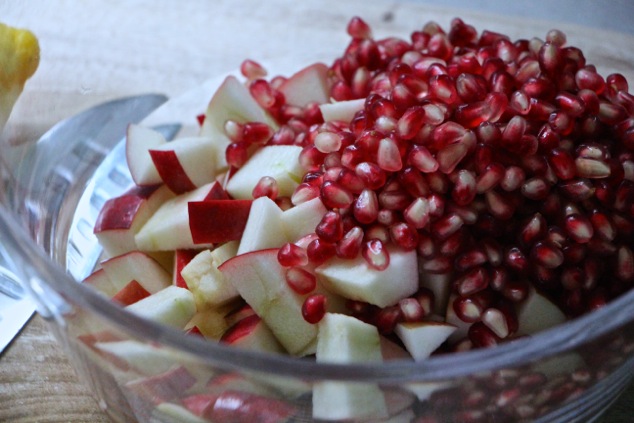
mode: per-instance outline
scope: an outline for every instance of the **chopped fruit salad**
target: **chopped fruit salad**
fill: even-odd
[[[265,352],[314,357],[317,362],[364,362],[398,358],[420,361],[433,355],[489,347],[531,335],[597,309],[634,286],[634,99],[622,74],[601,75],[560,30],[550,30],[543,38],[512,40],[500,33],[481,31],[455,18],[447,30],[430,22],[407,38],[374,39],[370,28],[361,18],[353,18],[346,27],[352,40],[331,64],[314,63],[288,76],[270,76],[258,62],[247,60],[241,65],[241,77],[228,76],[213,95],[205,113],[199,116],[200,134],[168,141],[152,128],[130,124],[125,148],[134,188],[104,204],[94,230],[108,258],[85,281],[132,312],[217,342]],[[350,418],[350,414],[329,415],[332,392],[326,384],[312,391],[316,419]]]
[[[9,117],[15,103],[22,92],[26,81],[33,75],[39,65],[40,53],[38,40],[33,33],[27,30],[15,28],[7,25],[0,22],[0,131],[1,133]]]

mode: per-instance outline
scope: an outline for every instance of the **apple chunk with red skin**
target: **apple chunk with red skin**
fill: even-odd
[[[278,89],[284,96],[287,104],[305,108],[309,103],[315,103],[319,104],[326,103],[330,97],[330,87],[328,81],[328,76],[329,70],[328,66],[322,63],[315,63],[302,69],[294,74],[282,83]]]
[[[101,263],[101,267],[106,275],[116,288],[118,288],[117,293],[126,287],[130,282],[135,281],[145,290],[151,295],[171,285],[172,281],[172,275],[167,271],[153,258],[144,252],[138,251],[132,251],[106,260]]]
[[[249,212],[251,208],[252,200],[238,200],[230,199],[228,200],[215,200],[193,201],[188,203],[189,224],[193,242],[197,244],[214,244],[237,240],[241,238],[249,216]]]
[[[126,138],[126,159],[131,176],[136,185],[143,186],[161,184],[162,180],[156,168],[150,155],[149,150],[157,148],[167,143],[167,141],[162,134],[157,131],[138,124],[130,124],[127,129]]]
[[[333,258],[314,269],[325,288],[346,298],[369,303],[381,307],[385,307],[396,304],[399,300],[414,294],[418,289],[418,268],[416,251],[407,251],[395,248],[388,248],[390,260],[387,268],[383,270],[378,270],[371,267],[364,258],[360,255],[353,259]]]
[[[304,355],[313,351],[317,333],[317,326],[308,323],[302,316],[302,306],[304,298],[292,290],[286,282],[285,270],[279,263],[277,258],[278,248],[272,248],[239,255],[223,263],[219,268],[226,278],[236,289],[242,297],[265,322],[288,352],[293,355]]]
[[[231,142],[224,131],[224,127],[227,121],[232,121],[240,123],[255,122],[265,123],[277,130],[277,124],[259,105],[251,95],[247,87],[234,76],[228,76],[218,88],[212,97],[206,110],[203,124],[200,131],[200,135],[212,139],[216,151],[214,167],[218,172],[228,167],[225,154],[226,148]]]
[[[174,197],[162,204],[141,228],[134,238],[138,248],[143,251],[171,251],[179,249],[192,249],[209,247],[208,244],[198,244],[194,242],[190,228],[189,209],[189,203],[203,201],[216,192],[218,182],[212,182],[189,192]]]
[[[213,181],[216,177],[215,158],[216,151],[213,142],[208,137],[182,137],[149,150],[153,162],[163,182],[176,194],[187,192]]]
[[[124,308],[140,316],[160,323],[178,328],[183,329],[196,313],[196,307],[193,294],[187,289],[171,285],[135,303]]]
[[[116,256],[137,249],[134,237],[139,230],[163,203],[174,196],[167,187],[155,185],[142,187],[136,186],[119,196],[108,200],[101,209],[95,222],[94,233],[105,252],[109,256]]]
[[[229,328],[220,339],[220,342],[233,346],[246,349],[263,352],[280,354],[284,352],[285,350],[268,327],[258,315],[254,314],[242,319]]]

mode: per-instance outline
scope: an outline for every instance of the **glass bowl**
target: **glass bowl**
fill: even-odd
[[[423,362],[392,360],[380,365],[318,364],[310,360],[250,352],[209,342],[127,313],[101,295],[77,282],[89,274],[102,252],[92,232],[98,210],[106,200],[124,191],[132,183],[125,166],[122,141],[112,142],[112,136],[87,140],[77,139],[64,149],[50,148],[31,162],[18,160],[25,151],[3,151],[4,162],[4,206],[0,208],[0,238],[11,259],[12,269],[27,285],[38,306],[38,311],[50,324],[51,329],[68,354],[80,377],[89,385],[103,410],[115,422],[205,422],[187,410],[183,403],[204,405],[216,400],[211,421],[240,422],[312,421],[312,390],[328,384],[349,388],[358,395],[357,421],[425,422],[526,421],[551,422],[587,422],[598,418],[634,378],[634,291],[628,292],[601,309],[531,337],[521,338],[494,348],[435,356]],[[121,350],[116,353],[99,348],[108,342],[124,349],[125,360],[121,360]],[[332,405],[335,421],[337,405]]]

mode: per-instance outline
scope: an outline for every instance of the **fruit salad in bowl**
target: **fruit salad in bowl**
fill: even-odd
[[[351,41],[331,63],[313,63],[286,75],[271,75],[255,60],[245,59],[238,74],[225,77],[198,115],[196,133],[169,137],[150,124],[130,124],[125,138],[103,161],[95,162],[81,196],[50,203],[59,211],[79,202],[68,236],[66,268],[81,284],[51,270],[32,290],[37,293],[52,285],[56,303],[48,308],[79,368],[113,420],[212,422],[359,421],[382,422],[489,421],[586,421],[599,415],[632,379],[634,361],[634,102],[625,75],[601,75],[580,49],[569,45],[563,32],[551,29],[543,38],[513,40],[501,33],[477,29],[456,17],[446,29],[432,22],[411,33],[410,38],[375,38],[366,22],[355,16],[346,27]]]

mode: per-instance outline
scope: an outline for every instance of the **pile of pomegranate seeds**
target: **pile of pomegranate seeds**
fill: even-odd
[[[622,74],[600,76],[578,48],[567,46],[565,34],[554,29],[541,39],[513,41],[498,32],[478,31],[456,18],[447,32],[433,22],[412,33],[410,40],[391,38],[375,40],[366,22],[354,17],[347,27],[352,40],[343,53],[331,66],[331,97],[336,101],[365,99],[364,107],[348,122],[324,122],[316,103],[302,108],[287,104],[278,88],[285,78],[263,79],[265,71],[251,60],[242,67],[253,96],[281,125],[274,133],[258,124],[226,127],[228,135],[235,141],[226,152],[230,163],[237,167],[246,160],[248,144],[293,144],[302,146],[301,163],[308,171],[292,198],[280,198],[269,180],[256,187],[262,196],[268,193],[284,208],[320,196],[329,211],[309,240],[280,249],[280,263],[291,268],[310,262],[320,263],[334,256],[353,258],[361,255],[378,270],[389,264],[388,244],[418,252],[422,275],[448,275],[452,285],[452,307],[460,319],[471,324],[468,337],[456,349],[495,345],[517,332],[516,306],[525,299],[531,286],[551,299],[571,318],[601,306],[634,286],[634,99]],[[353,314],[377,325],[382,333],[390,333],[396,322],[422,320],[430,315],[434,298],[427,289],[386,309],[355,302],[348,304]],[[304,292],[314,285],[311,276],[292,269],[288,278]],[[319,298],[311,297],[304,312],[323,311]]]

